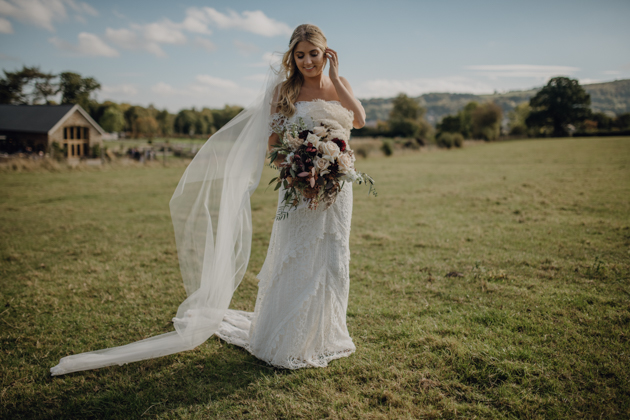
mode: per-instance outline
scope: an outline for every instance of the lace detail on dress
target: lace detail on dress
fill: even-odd
[[[284,129],[287,119],[283,114],[279,113],[271,114],[269,122],[268,137],[269,137],[274,133],[281,134]]]
[[[259,289],[254,312],[250,313],[232,310],[228,311],[216,335],[229,343],[243,347],[256,357],[277,367],[292,369],[308,367],[324,367],[332,360],[352,354],[356,350],[347,330],[346,318],[349,290],[349,264],[350,258],[349,239],[352,210],[352,183],[345,183],[334,204],[327,209],[320,208],[313,210],[303,207],[290,212],[286,219],[274,222],[266,258],[259,275]],[[283,129],[284,125],[301,118],[307,126],[312,126],[312,118],[334,120],[348,135],[352,122],[352,113],[338,103],[318,100],[311,102],[297,102],[296,113],[289,119],[276,113],[270,120],[270,132]],[[278,205],[280,205],[283,194],[282,187],[278,193]]]

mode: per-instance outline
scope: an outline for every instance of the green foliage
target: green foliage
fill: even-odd
[[[569,134],[568,127],[571,124],[575,126],[587,119],[591,113],[590,108],[590,96],[579,84],[577,80],[564,77],[555,77],[550,80],[547,85],[540,90],[530,101],[530,106],[532,110],[526,120],[528,127],[539,128],[550,128],[553,136],[560,137],[565,136]]]
[[[60,144],[57,142],[52,142],[52,154],[53,158],[57,161],[64,161],[65,159],[64,151]]]
[[[454,133],[443,131],[445,132],[440,132],[436,138],[436,142],[438,147],[450,149],[450,148],[455,147],[459,148],[463,147],[464,138],[461,133]]]
[[[59,75],[59,90],[62,95],[61,104],[77,104],[87,111],[90,112],[93,107],[98,106],[91,97],[92,93],[101,88],[101,84],[91,77],[84,78],[79,74],[71,72],[64,72]]]
[[[52,102],[48,98],[55,95],[58,91],[58,87],[52,81],[56,76],[52,74],[41,72],[38,66],[30,67],[24,66],[21,70],[13,72],[8,72],[4,70],[4,78],[0,80],[0,103],[5,104],[39,104],[41,103],[48,104]]]
[[[174,125],[175,115],[171,114],[165,109],[156,113],[155,118],[158,124],[159,128],[159,133],[163,136],[169,136],[173,134],[174,130]]]
[[[223,109],[216,109],[211,111],[212,113],[214,125],[217,130],[224,126],[228,122],[241,112],[243,109],[242,107],[236,106],[225,105]]]
[[[393,107],[389,115],[388,125],[389,127],[389,135],[395,137],[409,137],[423,139],[428,138],[432,129],[430,125],[424,118],[426,110],[419,105],[417,101],[402,93],[393,100]]]
[[[462,134],[460,133],[453,133],[453,145],[458,148],[464,147],[463,146],[464,142],[464,138]]]
[[[152,138],[159,133],[159,125],[157,121],[153,116],[149,115],[145,115],[137,118],[135,122],[135,126],[139,135],[146,137]]]
[[[97,143],[90,148],[90,154],[92,158],[100,158],[101,156],[101,149],[99,144]]]
[[[104,108],[102,115],[98,121],[100,126],[107,132],[120,132],[124,129],[125,125],[125,116],[123,112],[120,107],[116,104],[112,103],[112,104]]]
[[[381,146],[381,150],[385,155],[386,156],[392,156],[393,152],[393,143],[392,141],[388,139],[384,139]]]
[[[528,132],[528,128],[526,122],[526,120],[530,113],[531,109],[528,102],[522,102],[509,112],[508,117],[509,121],[508,125],[509,133],[512,135],[523,135]]]
[[[630,112],[626,112],[628,113],[621,114],[616,117],[614,123],[614,127],[620,130],[626,130],[630,129]]]
[[[198,118],[197,111],[185,109],[180,111],[177,115],[174,120],[174,126],[175,132],[182,134],[190,135],[195,134],[195,129],[197,126],[197,122]]]
[[[500,133],[502,117],[502,109],[494,103],[488,102],[475,107],[471,114],[472,134],[473,138],[482,139],[487,141],[491,141],[495,140],[499,137]]]

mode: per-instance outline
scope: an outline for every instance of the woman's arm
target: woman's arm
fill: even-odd
[[[356,99],[349,83],[345,78],[339,76],[338,71],[339,62],[337,54],[334,50],[327,48],[325,54],[329,58],[330,64],[329,75],[339,97],[342,105],[347,109],[352,110],[354,115],[353,126],[355,128],[362,128],[365,124],[366,113],[360,102]]]

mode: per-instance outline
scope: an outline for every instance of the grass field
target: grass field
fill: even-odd
[[[124,344],[172,330],[170,321],[184,296],[167,204],[184,167],[138,167],[55,173],[0,174],[0,418],[234,418],[260,419],[293,418],[629,418],[630,409],[630,138],[590,138],[504,142],[454,150],[358,160],[357,166],[377,179],[379,197],[368,197],[366,188],[355,186],[351,249],[351,288],[347,321],[358,351],[350,357],[332,362],[328,368],[287,371],[272,368],[240,349],[213,338],[193,351],[153,360],[51,378],[48,371],[64,355]],[[262,266],[274,217],[277,194],[261,186],[253,198],[254,239],[249,270],[234,299],[234,308],[252,310],[257,290],[255,276]],[[267,168],[262,183],[272,176]]]

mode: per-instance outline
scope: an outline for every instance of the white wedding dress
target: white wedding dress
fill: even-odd
[[[227,342],[243,347],[256,357],[276,367],[294,369],[309,367],[326,367],[329,361],[352,354],[356,350],[347,328],[346,318],[349,290],[349,238],[352,208],[352,183],[346,182],[333,205],[324,211],[323,202],[317,210],[309,210],[304,204],[290,212],[288,217],[274,223],[267,255],[259,276],[259,288],[254,313],[228,309],[216,335]],[[338,101],[296,102],[296,112],[287,122],[280,114],[272,114],[270,128],[277,132],[285,124],[294,122],[301,117],[308,128],[312,128],[314,115],[320,121],[325,118],[331,118],[340,123],[348,135],[352,126],[352,112],[344,108]],[[284,193],[281,187],[278,202],[279,207]]]

